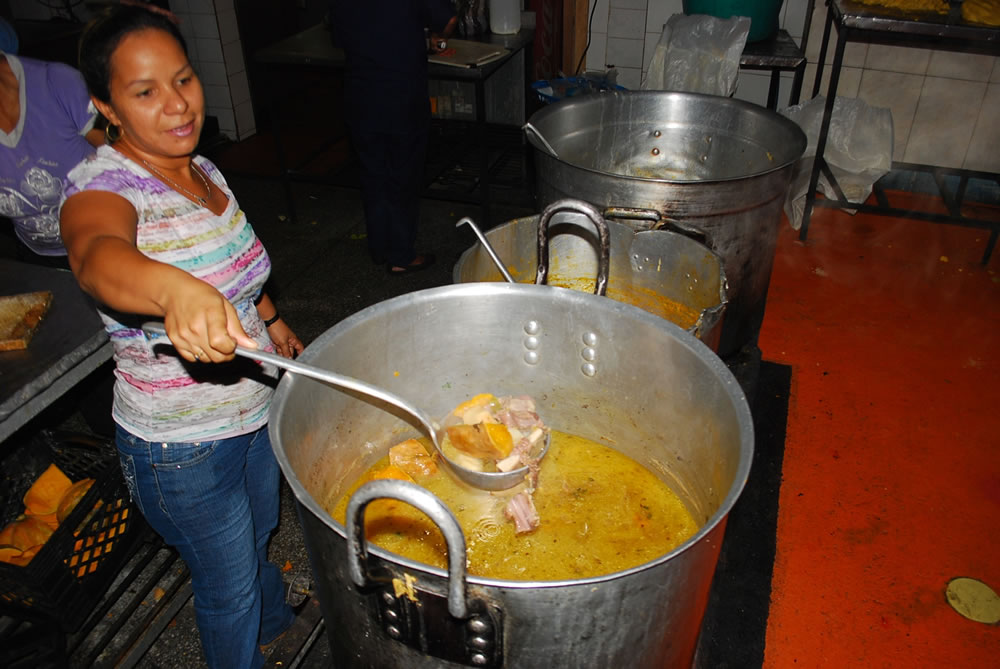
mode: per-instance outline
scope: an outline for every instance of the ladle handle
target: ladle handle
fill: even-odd
[[[268,363],[285,370],[374,398],[395,406],[418,420],[434,439],[436,424],[422,411],[400,397],[381,388],[369,384],[363,381],[267,352],[237,346],[235,351],[236,355],[258,361]],[[163,322],[147,322],[142,324],[142,330],[148,335],[167,336]]]
[[[610,230],[605,220],[599,211],[587,202],[571,199],[561,199],[550,204],[543,211],[539,219],[538,226],[537,255],[538,261],[535,284],[545,284],[548,278],[549,262],[549,239],[548,230],[551,219],[555,214],[564,211],[569,211],[584,214],[594,225],[597,231],[599,242],[597,274],[594,293],[602,296],[606,295],[609,271],[610,255]]]
[[[462,619],[470,616],[466,592],[466,542],[460,525],[453,513],[432,493],[419,485],[405,481],[384,479],[365,483],[352,494],[346,510],[346,522],[349,576],[358,587],[366,587],[370,581],[364,565],[367,557],[367,547],[364,524],[364,513],[368,504],[376,499],[387,498],[399,500],[414,506],[428,516],[440,530],[446,541],[448,562],[448,610],[452,616]]]
[[[533,125],[530,121],[524,124],[523,129],[527,133],[533,135],[547,152],[554,158],[558,159],[558,154],[545,138]]]
[[[469,217],[464,217],[457,222],[456,227],[459,227],[464,224],[468,225],[473,231],[501,274],[507,283],[515,283],[515,281],[494,249],[486,236]]]

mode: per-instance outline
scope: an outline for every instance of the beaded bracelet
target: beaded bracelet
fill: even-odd
[[[269,319],[262,321],[267,329],[280,319],[280,314],[276,311],[273,317]]]

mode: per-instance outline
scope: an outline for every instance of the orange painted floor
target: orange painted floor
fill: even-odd
[[[783,224],[759,343],[764,359],[793,367],[778,521],[777,550],[766,639],[764,667],[1000,667],[1000,626],[973,622],[959,615],[946,601],[945,588],[952,577],[971,576],[1000,591],[1000,248],[986,267],[980,264],[988,234],[980,230],[818,209],[804,244],[787,224]]]

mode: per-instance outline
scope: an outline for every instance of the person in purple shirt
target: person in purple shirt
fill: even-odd
[[[415,246],[430,120],[427,62],[428,48],[425,28],[432,32],[431,51],[443,50],[437,35],[448,38],[458,21],[450,0],[416,0],[405,2],[331,0],[329,17],[334,43],[344,49],[347,61],[345,77],[345,116],[352,141],[361,163],[361,183],[369,251],[376,264],[385,263],[390,274],[405,274],[427,268],[435,261],[432,253],[417,253]]]
[[[64,198],[64,186],[67,173],[104,141],[103,132],[93,127],[97,116],[80,73],[68,65],[37,60],[0,52],[0,214],[13,222],[17,236],[34,254],[64,259],[66,252],[59,234],[59,211]]]

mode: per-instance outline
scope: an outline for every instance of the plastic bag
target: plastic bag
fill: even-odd
[[[740,60],[750,28],[750,19],[746,17],[718,18],[706,15],[694,15],[674,14],[667,20],[647,71],[647,75],[640,88],[644,90],[662,90],[704,93],[729,97],[735,92]]]
[[[891,169],[893,149],[893,123],[890,109],[869,106],[863,99],[839,97],[835,98],[824,154],[825,160],[848,201],[859,204],[868,198],[875,182]],[[802,104],[790,107],[780,112],[800,126],[807,136],[807,148],[796,166],[784,207],[785,212],[793,228],[800,229],[803,218],[806,198],[825,106],[825,96],[818,96]],[[821,172],[817,188],[828,198],[838,198],[833,187]],[[855,210],[847,207],[843,209],[853,214]]]

